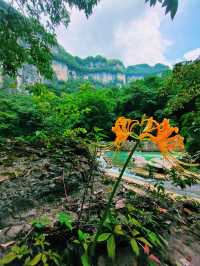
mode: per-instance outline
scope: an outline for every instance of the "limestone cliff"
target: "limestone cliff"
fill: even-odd
[[[119,60],[114,59],[110,60],[98,55],[94,57],[90,56],[84,59],[76,56],[73,56],[65,51],[63,47],[57,47],[54,52],[54,60],[53,67],[55,72],[58,79],[64,81],[72,79],[76,79],[91,80],[95,82],[101,83],[104,85],[114,84],[115,85],[124,85],[132,80],[139,79],[150,76],[155,75],[161,75],[169,69],[169,67],[165,65],[161,64],[157,64],[154,66],[150,66],[147,64],[142,64],[131,66],[125,67],[123,63]]]
[[[55,73],[55,77],[58,81],[81,80],[88,80],[98,84],[107,85],[112,85],[121,86],[133,80],[139,79],[150,76],[155,75],[161,75],[169,69],[167,65],[157,64],[154,66],[150,66],[146,64],[143,64],[125,67],[123,63],[119,60],[114,59],[110,60],[98,55],[94,57],[90,56],[84,59],[76,56],[73,56],[65,51],[63,47],[57,47],[54,51],[54,58],[52,64],[53,69]],[[34,67],[26,66],[21,70],[20,83],[28,84],[32,84],[41,80],[41,77],[38,76]]]
[[[58,80],[65,81],[67,81],[69,78],[69,70],[68,66],[62,63],[61,63],[54,61],[53,62],[52,66],[54,71],[56,75]]]

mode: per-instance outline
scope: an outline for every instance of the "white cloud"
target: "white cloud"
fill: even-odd
[[[147,63],[153,65],[159,62],[161,63],[170,64],[165,57],[165,51],[168,46],[173,43],[169,40],[164,38],[160,31],[160,26],[164,18],[161,10],[157,8],[151,9],[147,8],[144,14],[141,18],[131,21],[127,24],[122,23],[115,33],[115,44],[122,52],[121,56],[128,65],[132,64]]]
[[[93,14],[87,20],[84,14],[74,9],[71,12],[71,22],[67,30],[62,27],[61,26],[57,32],[58,40],[65,48],[70,53],[83,57],[100,54],[109,58],[114,58],[121,59],[126,64],[148,63],[152,65],[156,63],[168,63],[165,54],[166,49],[172,42],[163,37],[160,31],[160,26],[164,19],[170,19],[165,16],[163,10],[159,7],[151,8],[142,1],[140,0],[126,0],[126,2],[119,0],[102,0],[94,10]]]
[[[200,58],[200,48],[199,48],[192,50],[187,52],[187,53],[184,54],[184,58],[189,61],[197,59],[199,56]]]

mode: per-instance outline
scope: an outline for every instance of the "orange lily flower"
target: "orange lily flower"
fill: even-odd
[[[158,124],[159,126],[158,122],[153,119],[153,117],[150,117],[150,118],[142,120],[141,122],[141,126],[142,125],[147,121],[146,125],[142,133],[149,133],[155,130],[156,128],[157,130]]]
[[[184,145],[183,140],[185,139],[178,134],[179,129],[176,127],[171,127],[168,119],[164,119],[160,124],[151,117],[148,119],[143,119],[140,124],[138,120],[128,119],[124,117],[119,117],[116,122],[114,127],[112,127],[112,131],[116,134],[115,145],[118,149],[122,142],[127,140],[129,136],[133,135],[133,129],[136,124],[143,126],[146,122],[146,125],[142,132],[138,137],[141,141],[144,140],[148,140],[156,144],[164,157],[168,157],[169,153],[175,150],[184,150]]]
[[[114,142],[114,143],[117,148],[120,148],[121,143],[127,140],[130,135],[131,135],[133,128],[136,123],[140,123],[136,120],[127,119],[124,117],[120,117],[116,120],[114,128],[113,126],[112,129],[112,131],[116,134],[116,138]]]
[[[155,121],[151,118],[149,118],[146,128],[143,132],[139,137],[142,140],[146,139],[151,141],[151,142],[155,143],[165,159],[169,162],[174,169],[178,170],[179,173],[182,173],[182,175],[190,177],[199,178],[199,175],[185,169],[182,165],[186,164],[182,162],[175,157],[171,154],[174,151],[183,151],[184,149],[184,139],[179,133],[178,135],[179,129],[176,127],[171,127],[168,119],[164,119],[160,124]],[[187,166],[191,166],[191,164],[187,164]]]
[[[185,176],[191,177],[200,178],[199,174],[193,173],[190,171],[185,169],[183,166],[198,166],[185,163],[180,161],[171,154],[174,151],[180,151],[184,150],[184,139],[179,133],[178,135],[179,129],[176,127],[171,127],[168,119],[165,118],[160,124],[151,117],[147,119],[143,118],[141,121],[128,119],[124,117],[119,117],[116,122],[114,127],[112,127],[112,131],[116,134],[116,138],[114,144],[119,149],[122,142],[127,140],[129,136],[131,136],[136,139],[143,141],[147,140],[155,143],[165,159],[171,163],[172,167],[176,169]],[[141,134],[138,136],[134,133],[133,128],[137,124],[142,128],[144,128]]]
[[[179,135],[181,134],[178,134],[179,129],[176,127],[171,127],[168,119],[164,119],[160,124],[151,118],[147,121],[147,125],[143,132],[139,137],[142,140],[146,138],[147,139],[151,141],[157,145],[160,151],[163,154],[164,158],[168,156],[170,152],[177,150],[184,150],[184,145],[183,140],[185,139]],[[152,131],[156,131],[154,136],[152,132]],[[154,123],[157,126],[153,126]],[[177,134],[175,135],[173,137],[173,134]]]
[[[160,124],[156,122],[153,123],[157,124],[157,128],[153,127],[149,127],[149,132],[143,132],[140,136],[141,140],[145,138],[149,139],[151,141],[156,144],[165,159],[169,162],[170,162],[171,166],[184,176],[186,176],[192,178],[198,179],[200,178],[199,174],[196,173],[186,169],[182,166],[196,166],[199,164],[188,164],[183,162],[179,160],[171,154],[174,151],[183,151],[184,149],[184,139],[179,133],[178,135],[179,129],[176,127],[171,127],[168,119],[164,119]],[[155,134],[148,133],[155,130]],[[148,125],[152,124],[152,117],[151,119],[151,120]]]

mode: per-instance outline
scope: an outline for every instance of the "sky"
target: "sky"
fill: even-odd
[[[111,59],[120,59],[126,66],[146,63],[152,65],[159,63],[171,65],[181,61],[194,59],[200,55],[200,0],[179,0],[179,9],[173,21],[171,20],[170,15],[165,15],[163,8],[158,3],[154,8],[150,8],[148,4],[144,4],[145,0],[101,0],[97,7],[95,7],[91,16],[87,19],[84,14],[76,9],[71,9],[71,21],[67,29],[61,26],[57,29],[57,37],[59,42],[67,51],[73,55],[79,56],[83,58],[89,56],[101,55]]]

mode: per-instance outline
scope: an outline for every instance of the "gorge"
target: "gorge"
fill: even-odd
[[[117,59],[107,59],[104,57],[99,55],[95,56],[90,56],[83,59],[77,56],[73,56],[67,52],[60,45],[54,49],[53,54],[52,68],[53,68],[55,74],[54,79],[58,81],[65,82],[71,80],[82,80],[89,81],[97,85],[105,86],[108,85],[121,86],[126,84],[133,80],[139,79],[150,76],[155,75],[159,76],[169,70],[169,67],[165,65],[157,63],[154,67],[147,64],[141,64],[125,67],[121,61]],[[32,66],[28,65],[24,65],[20,72],[20,77],[18,78],[18,82],[19,86],[22,84],[33,84],[44,79],[38,75],[36,69]]]

